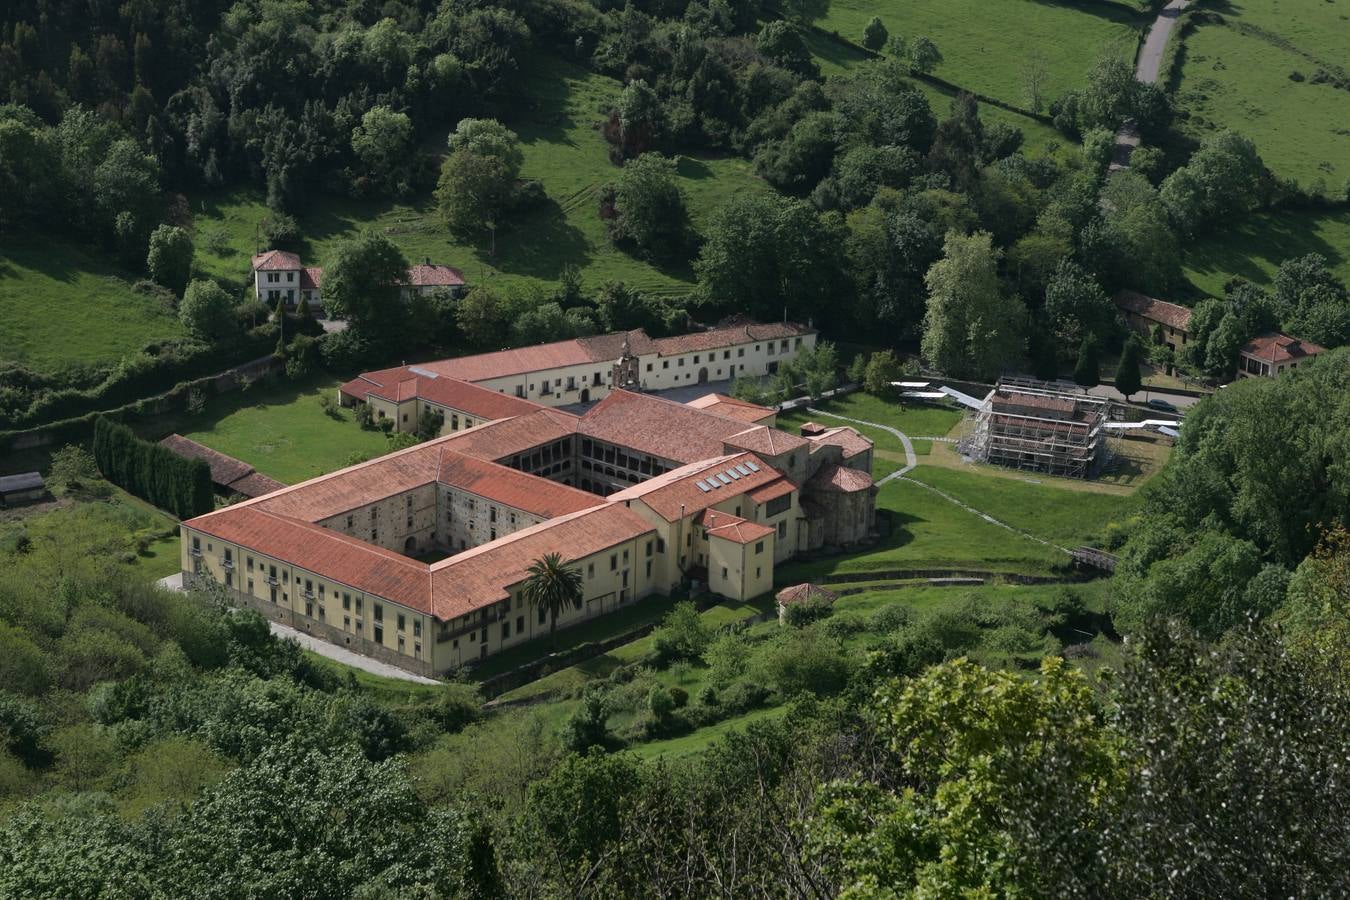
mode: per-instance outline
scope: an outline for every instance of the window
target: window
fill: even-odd
[[[789,509],[791,504],[791,494],[787,494],[772,499],[766,504],[765,513],[767,517],[773,517]]]
[[[646,563],[646,578],[650,579],[652,576],[652,562],[649,558]]]
[[[728,569],[724,566],[721,570],[721,576],[723,580],[728,580]]]
[[[739,347],[737,351],[738,358],[744,356],[745,351],[745,347]]]
[[[422,622],[420,618],[413,620],[413,631],[414,637],[420,637],[422,632]]]
[[[778,537],[781,539],[786,537],[787,526],[786,522],[780,522],[778,525]]]
[[[761,567],[756,567],[755,577],[758,579],[761,577]]]
[[[373,631],[373,638],[376,643],[383,644],[383,629],[381,624],[375,624]]]
[[[249,593],[252,594],[254,590],[254,582],[251,577],[247,582],[247,588]]]
[[[757,542],[755,548],[755,553],[758,554],[762,553],[764,548],[764,543],[761,539],[761,541]]]
[[[354,516],[348,515],[346,519],[346,524],[348,529],[354,527]]]
[[[617,554],[611,554],[610,567],[611,571],[617,570],[618,566],[618,558]]]
[[[700,361],[700,356],[696,354],[693,358],[693,363],[697,365]]]
[[[647,363],[646,366],[646,371],[651,372],[653,369],[653,363]]]
[[[382,604],[376,603],[374,605],[374,620],[377,622],[383,622],[383,609]]]
[[[362,600],[359,596],[355,600],[355,610],[358,614],[362,612]]]
[[[313,604],[311,601],[307,600],[305,604],[305,615],[308,617],[313,617]]]
[[[677,365],[682,368],[685,364],[685,360],[682,356],[678,360]]]
[[[650,539],[648,539],[645,546],[645,556],[650,557],[653,555],[654,541]]]
[[[588,563],[587,572],[587,579],[594,579],[594,563]]]
[[[397,630],[402,631],[406,629],[406,621],[405,616],[402,612],[397,615]]]
[[[232,571],[226,571],[225,576],[225,585],[228,587],[232,587]]]
[[[349,616],[344,616],[343,620],[343,624],[344,630],[350,630],[351,620]]]
[[[509,638],[511,633],[510,628],[510,621],[503,621],[501,627],[501,637],[503,641]]]
[[[663,360],[663,369],[668,369],[669,367],[669,361],[667,360]]]
[[[252,572],[254,568],[254,558],[250,556],[246,558],[246,567],[247,571]]]

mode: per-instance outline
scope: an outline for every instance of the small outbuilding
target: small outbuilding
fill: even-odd
[[[0,507],[12,507],[40,502],[48,497],[44,480],[37,471],[0,477]]]
[[[788,608],[792,606],[818,605],[827,606],[832,606],[838,598],[837,594],[816,584],[808,583],[802,583],[782,589],[776,594],[779,622],[785,622]]]

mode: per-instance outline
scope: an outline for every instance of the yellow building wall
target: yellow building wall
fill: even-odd
[[[770,363],[795,359],[800,352],[815,345],[817,335],[809,334],[793,337],[753,342],[714,350],[676,354],[669,356],[645,355],[639,356],[639,374],[643,388],[650,390],[660,390],[691,385],[706,381],[724,380],[736,377],[767,374]],[[699,377],[706,370],[706,378]]]
[[[759,541],[743,544],[713,535],[707,541],[709,588],[714,592],[735,600],[749,600],[772,589],[774,558],[772,534]]]
[[[185,575],[203,574],[234,592],[233,600],[246,602],[270,618],[351,649],[414,668],[418,662],[430,663],[433,630],[431,616],[405,606],[361,591],[251,549],[204,534],[180,525],[182,535],[180,564]],[[194,552],[194,540],[199,542],[200,554]]]

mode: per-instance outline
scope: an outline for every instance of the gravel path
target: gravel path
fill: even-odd
[[[843,416],[808,407],[807,411],[814,415],[836,419],[877,429],[890,433],[901,441],[906,459],[906,466],[884,477],[875,483],[879,486],[904,475],[916,467],[918,463],[912,442],[909,437],[897,429],[889,426]]]

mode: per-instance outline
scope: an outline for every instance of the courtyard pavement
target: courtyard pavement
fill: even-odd
[[[272,633],[281,639],[294,639],[302,648],[312,651],[321,656],[375,675],[422,684],[440,684],[437,680],[412,673],[333,644],[283,624],[269,620]],[[174,591],[183,591],[182,572],[160,579],[159,585]]]

